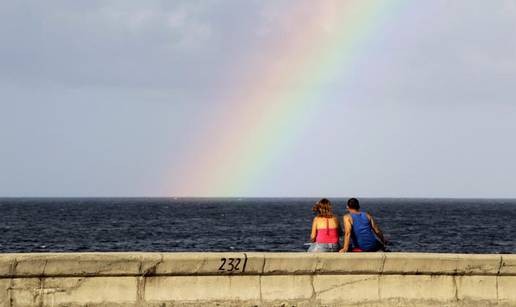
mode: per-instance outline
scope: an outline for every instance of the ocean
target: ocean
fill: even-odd
[[[123,251],[172,252],[187,251],[195,252],[212,251],[280,251],[301,252],[306,250],[305,242],[309,242],[312,217],[311,207],[317,199],[303,198],[188,199],[155,198],[0,198],[0,252],[62,252]],[[373,214],[389,243],[389,251],[398,252],[481,253],[516,253],[516,200],[434,199],[401,199],[361,198],[361,208]],[[335,213],[341,216],[345,211],[346,198],[331,199]]]

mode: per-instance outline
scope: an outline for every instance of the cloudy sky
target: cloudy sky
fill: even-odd
[[[516,0],[484,1],[397,1],[376,10],[379,1],[295,0],[269,1],[211,0],[165,1],[50,1],[0,1],[0,196],[301,196],[438,197],[516,197],[516,33]],[[299,56],[301,46],[321,47],[322,51]],[[259,121],[241,116],[257,108],[263,115]],[[332,43],[341,39],[351,46],[344,52]],[[263,80],[269,71],[281,72],[281,78]],[[301,92],[308,92],[302,99],[281,100]],[[264,146],[254,145],[257,137],[275,140],[259,142]],[[335,61],[325,60],[333,52]]]

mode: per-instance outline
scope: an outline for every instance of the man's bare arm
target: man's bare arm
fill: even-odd
[[[372,228],[374,232],[378,237],[381,241],[381,243],[385,245],[386,243],[382,232],[378,225],[376,223],[373,217],[368,212],[367,215],[370,220]]]
[[[346,215],[343,219],[344,225],[344,230],[345,232],[344,237],[344,241],[343,248],[338,252],[347,252],[349,248],[350,239],[351,235],[352,226],[351,224],[350,217]]]

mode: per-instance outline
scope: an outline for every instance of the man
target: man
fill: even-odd
[[[381,250],[385,250],[385,240],[381,231],[375,222],[372,216],[368,213],[361,212],[359,202],[356,198],[350,198],[347,203],[347,209],[349,213],[343,217],[345,234],[343,248],[338,252],[347,252],[351,251],[356,252],[375,252]]]

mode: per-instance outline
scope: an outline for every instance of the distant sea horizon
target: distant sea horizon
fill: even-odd
[[[381,196],[367,197],[358,196],[354,195],[350,196],[324,196],[324,195],[316,197],[308,196],[115,196],[46,196],[0,196],[0,200],[7,199],[319,199],[323,198],[332,199],[348,199],[352,197],[360,199],[385,199],[408,200],[516,200],[516,197],[408,197],[402,196],[398,197],[390,196],[385,197]]]

